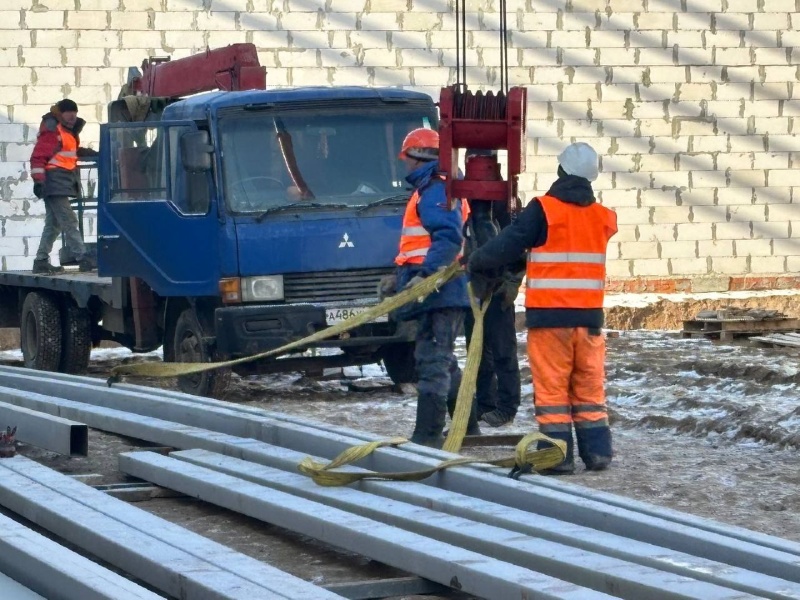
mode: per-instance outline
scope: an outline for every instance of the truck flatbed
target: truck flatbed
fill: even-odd
[[[96,295],[109,304],[113,304],[113,280],[109,277],[101,277],[93,272],[81,272],[77,270],[67,270],[63,273],[48,275],[34,274],[30,271],[0,271],[0,285],[18,288],[36,288],[71,293],[80,306],[86,304],[80,301]]]

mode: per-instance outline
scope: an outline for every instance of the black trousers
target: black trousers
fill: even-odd
[[[513,307],[504,307],[500,296],[493,296],[484,318],[484,344],[477,381],[476,400],[478,415],[497,409],[510,417],[515,416],[520,405],[521,389],[515,321],[515,312]],[[471,339],[474,325],[472,313],[468,310],[465,321],[465,331],[468,345]]]

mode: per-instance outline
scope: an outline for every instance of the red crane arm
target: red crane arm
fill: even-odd
[[[131,80],[129,90],[135,94],[158,97],[182,97],[205,91],[218,90],[231,91],[266,88],[266,68],[260,65],[255,45],[247,43],[240,43],[175,60],[160,58],[150,58],[142,63],[142,75]]]

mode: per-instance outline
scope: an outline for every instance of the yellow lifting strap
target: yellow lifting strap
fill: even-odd
[[[531,470],[543,470],[560,464],[566,456],[566,444],[538,433],[531,433],[523,438],[517,446],[515,456],[491,460],[464,457],[447,460],[430,469],[405,473],[388,473],[337,471],[331,470],[362,459],[378,448],[406,443],[405,438],[396,438],[351,447],[328,464],[316,462],[309,458],[304,459],[298,467],[301,472],[313,478],[318,484],[329,486],[345,485],[363,479],[418,481],[446,468],[475,463],[481,463],[504,467],[514,467],[514,472],[523,473]],[[138,363],[114,367],[108,381],[109,386],[127,376],[139,377],[170,378],[229,367],[282,354],[340,334],[385,315],[411,302],[421,301],[453,278],[464,274],[460,265],[457,261],[446,268],[438,271],[410,289],[406,289],[353,317],[304,338],[269,351],[246,357],[216,363]],[[490,300],[478,303],[469,285],[469,297],[475,324],[449,433],[442,449],[457,454],[460,450],[467,427],[476,388],[477,376],[481,358],[484,333],[483,319]],[[539,441],[549,442],[552,446],[541,450],[528,450],[531,444]]]

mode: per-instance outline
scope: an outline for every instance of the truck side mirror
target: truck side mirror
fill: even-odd
[[[214,147],[210,144],[209,133],[206,131],[192,131],[181,134],[180,141],[181,159],[184,167],[187,171],[194,172],[205,172],[210,171],[212,167],[211,157]]]

